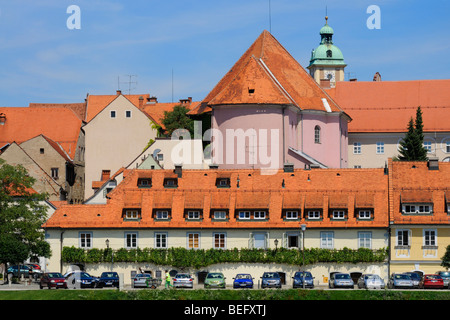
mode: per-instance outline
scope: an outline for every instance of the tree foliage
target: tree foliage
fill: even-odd
[[[423,145],[424,140],[423,129],[423,125],[422,112],[420,106],[416,109],[416,117],[414,121],[412,117],[408,123],[408,130],[404,137],[400,143],[399,155],[398,159],[404,161],[427,161],[427,151]]]
[[[164,111],[164,117],[162,122],[166,129],[167,135],[170,136],[178,129],[184,129],[188,131],[192,138],[194,131],[194,121],[186,115],[189,109],[184,106],[178,105],[174,107],[173,111],[167,112],[169,111]]]
[[[19,165],[15,166],[6,164],[4,160],[0,159],[0,255],[0,263],[20,263],[29,258],[35,256],[49,257],[51,256],[49,243],[45,240],[45,235],[44,231],[41,227],[46,220],[47,212],[47,207],[40,202],[46,199],[46,195],[37,193],[32,189],[35,179],[29,176],[25,168]]]
[[[442,266],[448,270],[450,267],[450,246],[449,244],[446,248],[446,251],[444,255],[441,259],[442,260],[441,265]]]

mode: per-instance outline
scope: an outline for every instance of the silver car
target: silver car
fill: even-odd
[[[444,288],[446,288],[450,289],[450,272],[448,271],[437,271],[436,274],[441,276],[443,278],[444,284]]]
[[[391,276],[388,283],[388,288],[392,289],[401,288],[412,288],[415,286],[414,285],[413,281],[409,275],[397,273],[395,273],[391,275]]]
[[[353,289],[354,287],[354,283],[349,273],[331,273],[330,276],[329,284],[329,288],[349,288]]]
[[[194,279],[190,274],[186,273],[177,273],[173,279],[173,287],[175,288],[184,287],[189,288],[193,288],[193,285]]]
[[[358,279],[357,284],[358,288],[362,288],[369,289],[371,288],[376,289],[376,288],[383,289],[385,288],[385,284],[384,281],[379,275],[375,274],[362,274],[360,278]]]
[[[150,274],[146,273],[142,273],[140,274],[136,274],[134,278],[133,279],[133,287],[137,288],[138,287],[147,287],[148,280],[149,280],[152,278]]]

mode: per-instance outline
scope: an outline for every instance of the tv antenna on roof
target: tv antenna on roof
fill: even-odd
[[[120,83],[127,84],[128,84],[128,95],[130,95],[132,90],[136,89],[137,83],[137,81],[132,81],[132,77],[137,77],[137,75],[124,75],[130,80],[121,82],[120,80],[120,76],[118,76],[118,90],[120,90]],[[132,87],[132,85],[133,84],[136,86]]]

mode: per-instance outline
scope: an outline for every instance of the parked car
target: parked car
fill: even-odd
[[[444,286],[444,288],[446,288],[450,289],[450,272],[448,271],[439,271],[435,273],[439,275],[443,278]]]
[[[233,284],[233,288],[248,288],[252,289],[254,285],[253,279],[251,275],[250,274],[246,274],[240,273],[242,274],[238,274],[232,279],[234,279]]]
[[[336,272],[330,274],[329,284],[329,288],[349,288],[353,289],[354,287],[354,283],[349,273],[346,273]]]
[[[222,273],[216,272],[211,272],[207,274],[207,275],[204,282],[204,288],[211,288],[215,287],[220,288],[225,288],[226,286],[225,279],[226,281],[226,279]]]
[[[136,274],[134,278],[132,283],[134,288],[139,287],[147,287],[147,281],[153,278],[152,277],[150,274],[146,273],[142,273],[140,274]]]
[[[388,283],[388,288],[392,289],[401,288],[413,288],[414,286],[413,282],[410,276],[406,274],[399,273],[395,273],[391,275],[391,276]]]
[[[420,282],[419,287],[423,289],[427,288],[442,289],[444,288],[444,282],[443,278],[439,275],[435,274],[425,274],[422,278]]]
[[[367,289],[374,288],[384,289],[385,285],[384,281],[379,275],[375,274],[362,274],[360,278],[358,279],[357,284],[358,288],[363,288]]]
[[[115,287],[119,288],[119,276],[117,272],[103,272],[100,276],[98,280],[97,287],[101,288],[104,287],[108,286]]]
[[[299,271],[294,274],[294,277],[292,277],[293,281],[293,288],[303,288],[303,277],[305,281],[305,288],[314,288],[314,277],[311,276],[313,275],[309,272],[308,272]]]
[[[186,273],[177,273],[173,278],[173,287],[178,288],[178,287],[182,287],[193,288],[194,279],[190,274]]]
[[[22,275],[25,277],[30,277],[28,276],[32,275],[32,270],[29,266],[25,265],[13,265],[8,268],[6,273],[9,275],[11,275],[14,277],[21,277]]]
[[[413,287],[415,288],[419,288],[419,284],[422,278],[418,273],[414,272],[407,272],[403,273],[409,275],[413,283]]]
[[[270,287],[281,288],[282,286],[281,282],[281,278],[278,272],[264,272],[262,277],[260,278],[262,279],[261,288],[266,288]]]
[[[57,289],[60,288],[68,289],[67,282],[63,275],[61,273],[57,272],[51,272],[49,273],[44,273],[41,278],[39,287],[42,289],[46,286],[49,290],[53,287]]]
[[[98,278],[94,277],[87,273],[83,271],[75,270],[77,271],[72,271],[65,274],[64,277],[66,280],[69,286],[71,285],[78,286],[81,288],[94,288],[96,287],[98,282]]]

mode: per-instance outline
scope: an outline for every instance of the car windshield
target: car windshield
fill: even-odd
[[[425,278],[429,280],[443,279],[438,275],[427,275]]]
[[[192,277],[188,274],[178,274],[174,277],[179,278],[185,278],[183,279],[187,278],[191,278]]]
[[[236,279],[251,279],[251,275],[249,274],[238,274],[236,277]]]
[[[101,277],[104,278],[110,278],[117,277],[117,273],[113,272],[106,272],[102,273]]]
[[[442,272],[438,274],[443,278],[447,278],[445,279],[450,278],[450,272]]]
[[[309,272],[296,272],[294,277],[312,277],[311,273]]]
[[[263,278],[279,278],[279,277],[278,273],[264,273]]]
[[[411,279],[408,275],[404,274],[396,274],[395,276],[394,274],[394,279],[403,280],[411,280]]]
[[[63,278],[62,274],[60,273],[48,273],[48,277],[51,278]]]
[[[380,279],[380,276],[376,275],[367,275],[365,278],[367,279],[376,280]]]
[[[150,279],[151,275],[149,274],[137,274],[136,276],[137,278],[144,277],[149,277]]]
[[[335,277],[335,279],[350,279],[350,275],[348,274],[336,274]]]
[[[421,278],[419,274],[415,273],[405,273],[411,277],[411,279],[415,279],[420,280]]]
[[[208,279],[219,279],[223,278],[223,275],[220,273],[209,273],[207,276]]]

